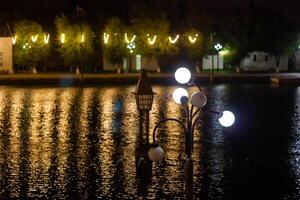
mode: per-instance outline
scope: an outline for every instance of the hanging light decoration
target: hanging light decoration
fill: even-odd
[[[60,37],[60,40],[63,45],[65,42],[65,33],[62,33]]]
[[[31,39],[34,44],[37,40],[38,36],[37,34],[32,36],[31,35]]]
[[[16,35],[12,37],[12,44],[15,45],[17,40],[17,35]]]
[[[136,35],[133,35],[133,36],[130,41],[128,38],[128,36],[126,32],[124,35],[126,43],[129,43],[127,44],[132,43],[135,41],[136,37]]]
[[[85,42],[85,35],[83,33],[81,36],[80,42],[83,43]]]
[[[108,44],[109,39],[110,35],[106,33],[103,34],[104,43],[107,44]]]
[[[49,43],[50,34],[45,34],[44,37],[44,43],[47,44]]]
[[[149,37],[149,33],[147,36],[148,36],[147,40],[148,38],[148,42],[150,45],[154,45],[156,41],[157,37],[157,35],[154,35],[152,39]]]
[[[194,37],[190,36],[188,37],[190,42],[193,44],[194,43],[195,43],[198,37],[198,33],[197,35],[196,33]]]
[[[168,37],[170,43],[175,44],[178,40],[180,36],[178,35],[176,35],[176,36],[173,40],[171,36]]]

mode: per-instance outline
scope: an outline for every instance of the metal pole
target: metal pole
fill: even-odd
[[[217,71],[219,74],[219,52],[218,50],[217,59]]]
[[[139,135],[140,133],[139,137],[141,143],[143,140],[143,113],[140,109],[139,114]]]
[[[191,159],[186,159],[185,172],[185,185],[186,199],[188,200],[193,199],[193,160]]]
[[[144,112],[146,113],[146,142],[148,145],[149,141],[149,111]]]

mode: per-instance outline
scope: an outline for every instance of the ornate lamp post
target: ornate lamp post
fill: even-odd
[[[194,132],[196,125],[201,119],[204,115],[199,115],[200,110],[205,106],[207,102],[207,98],[200,86],[196,85],[193,81],[191,73],[187,68],[181,67],[175,73],[175,78],[178,83],[182,84],[183,87],[180,87],[174,90],[173,94],[173,98],[175,102],[186,108],[186,114],[187,124],[175,118],[167,118],[162,120],[158,122],[153,131],[153,142],[157,149],[156,156],[150,156],[150,154],[154,154],[152,148],[150,148],[148,154],[149,158],[153,161],[157,161],[163,159],[163,153],[159,153],[164,151],[157,145],[155,137],[156,132],[160,125],[168,121],[172,121],[178,123],[182,128],[183,132],[185,136],[185,150],[187,158],[190,160],[192,156],[193,147],[194,143]],[[233,113],[229,111],[218,112],[216,111],[211,111],[211,113],[216,114],[219,119],[219,123],[224,127],[228,127],[234,124],[235,118]],[[198,91],[193,93],[189,98],[188,87],[197,87]],[[151,159],[151,157],[155,157],[157,159]]]
[[[138,138],[140,141],[137,147],[136,152],[136,164],[137,174],[143,181],[147,181],[150,177],[152,173],[152,163],[147,155],[150,146],[149,141],[149,112],[152,108],[154,94],[151,87],[150,81],[148,77],[145,69],[142,69],[136,89],[135,94],[137,108],[139,112],[139,134],[140,134]],[[143,141],[145,135],[147,141]]]
[[[142,69],[142,71],[139,78],[138,84],[136,90],[134,94],[135,94],[137,108],[139,112],[140,120],[140,133],[143,133],[143,119],[145,116],[146,120],[146,143],[149,143],[149,112],[152,108],[154,93],[152,90],[149,78],[148,77],[145,69]]]

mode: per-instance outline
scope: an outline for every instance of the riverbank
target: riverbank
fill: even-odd
[[[85,84],[136,84],[138,80],[139,73],[113,74],[70,74],[54,73],[48,74],[22,74],[4,75],[0,75],[0,85],[41,84],[53,84],[63,86],[67,86],[71,85],[84,83]],[[280,79],[288,79],[299,80],[299,81],[293,82],[293,84],[300,83],[300,78],[300,73],[272,73],[230,74],[209,74],[194,74],[196,82],[203,83],[261,83],[270,84],[272,79],[280,77]],[[175,82],[173,74],[169,73],[148,73],[149,77],[151,78],[151,82],[157,84],[174,84]]]

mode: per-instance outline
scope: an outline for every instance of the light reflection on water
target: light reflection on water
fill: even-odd
[[[71,88],[37,87],[26,88],[14,87],[0,87],[0,199],[18,198],[49,199],[172,199],[182,199],[185,195],[185,182],[184,169],[185,165],[184,138],[178,125],[173,123],[164,124],[158,131],[156,136],[166,153],[164,161],[154,164],[151,181],[146,185],[136,176],[135,151],[137,146],[138,114],[132,92],[136,86],[112,87],[101,87]],[[209,96],[208,109],[215,110],[232,109],[240,119],[235,127],[223,131],[217,123],[217,118],[213,116],[206,116],[202,124],[196,127],[194,153],[194,196],[203,199],[250,199],[266,190],[265,196],[279,196],[286,199],[298,199],[300,195],[300,142],[299,132],[300,98],[299,88],[272,88],[268,86],[252,85],[235,86],[231,85],[217,85],[204,88]],[[150,131],[160,119],[170,117],[183,119],[182,116],[186,111],[171,100],[171,94],[175,87],[169,86],[154,86],[154,90],[157,94],[154,99],[153,109],[150,114]],[[284,116],[282,123],[274,125],[274,121],[278,120],[279,116]],[[273,190],[274,194],[266,194]],[[269,180],[279,180],[273,183]]]

